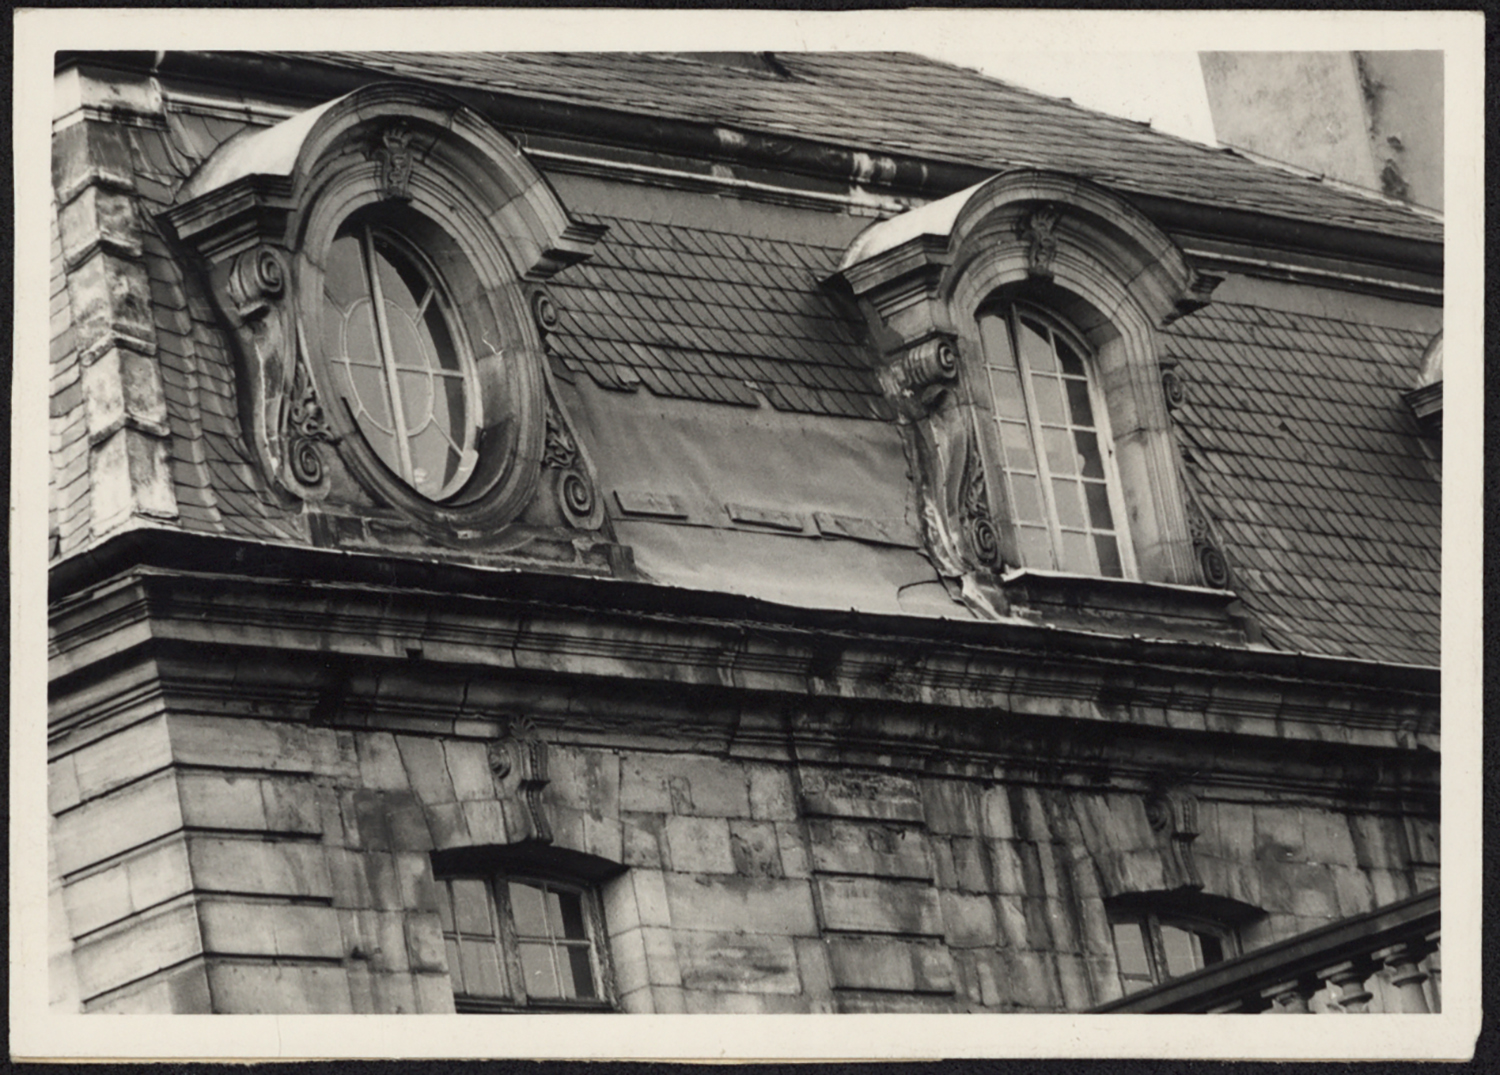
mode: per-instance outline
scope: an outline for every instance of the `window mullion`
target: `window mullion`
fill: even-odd
[[[1061,565],[1061,532],[1052,484],[1051,473],[1045,454],[1045,445],[1039,413],[1031,381],[1031,368],[1021,349],[1020,313],[1014,305],[1009,310],[1009,325],[1013,350],[1020,379],[1033,452],[1036,461],[1038,480],[1049,532],[1053,566],[1058,569]]]
[[[363,230],[362,245],[366,270],[369,282],[378,336],[378,345],[385,372],[395,430],[398,456],[402,469],[402,478],[409,483],[415,481],[415,471],[412,460],[396,362],[377,265],[371,229],[367,225]]]

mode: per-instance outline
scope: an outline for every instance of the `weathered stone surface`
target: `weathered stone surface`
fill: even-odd
[[[780,877],[784,875],[780,851],[777,842],[775,825],[769,822],[734,820],[729,823],[731,852],[736,872],[744,876],[761,877]]]
[[[802,989],[792,937],[719,931],[715,932],[679,930],[675,933],[676,947],[681,970],[681,983],[686,989],[754,993],[796,994]]]
[[[783,767],[751,764],[747,766],[751,814],[753,818],[775,821],[788,821],[797,817],[796,798],[792,786],[789,772]]]
[[[461,801],[491,799],[496,796],[496,786],[487,758],[487,745],[479,740],[447,740],[442,744],[447,768],[452,780],[456,798]]]
[[[60,889],[70,935],[76,937],[108,925],[188,892],[192,886],[185,843],[179,838],[152,846],[137,854],[128,856],[107,869],[80,877]]]
[[[89,454],[90,498],[95,532],[101,534],[122,525],[137,514],[161,518],[171,518],[177,516],[177,506],[171,478],[167,444],[163,439],[127,427],[110,432]]]
[[[75,944],[74,959],[81,997],[85,1000],[184,961],[200,953],[202,949],[197,910],[190,902],[183,901],[145,915],[135,917]]]
[[[360,786],[367,791],[390,790],[409,790],[410,786],[393,734],[383,731],[369,731],[356,734],[355,738],[359,768]]]
[[[549,782],[545,794],[550,801],[585,812],[597,819],[619,817],[620,762],[617,754],[596,750],[584,750],[568,747],[551,747],[548,765]]]
[[[863,932],[941,935],[943,929],[937,891],[926,884],[902,881],[878,880],[873,878],[820,876],[815,879],[819,890],[824,926],[829,929]]]
[[[731,877],[698,877],[673,873],[664,875],[672,926],[678,929],[717,929],[730,922],[744,932],[812,936],[817,932],[810,888],[806,882],[780,879]]]
[[[337,912],[330,906],[268,902],[244,902],[225,899],[203,899],[197,904],[204,953],[282,957],[318,957],[338,959],[344,957]]]
[[[630,754],[621,761],[620,808],[625,810],[688,816],[732,817],[745,818],[750,816],[748,780],[742,767],[736,763],[687,755]]]
[[[68,291],[73,314],[73,325],[80,351],[90,355],[97,350],[124,344],[150,353],[155,347],[155,325],[148,277],[144,266],[136,260],[103,250],[96,250],[68,273]]]
[[[812,867],[805,826],[795,822],[775,822],[778,848],[780,852],[782,872],[787,878],[806,878],[811,876]]]
[[[209,964],[208,973],[215,1011],[242,1014],[281,1014],[291,1012],[347,1013],[351,1011],[351,1000],[346,975],[341,967],[331,966],[275,964],[217,961]]]
[[[53,832],[57,868],[64,874],[71,873],[181,828],[183,822],[176,787],[175,774],[168,770],[117,790],[69,811],[57,819]]]
[[[982,813],[978,788],[968,782],[950,779],[925,779],[920,786],[927,827],[934,833],[974,836],[980,834]]]
[[[212,1010],[206,967],[201,960],[195,960],[186,965],[169,970],[148,979],[100,997],[90,1003],[86,1009],[90,1012],[121,1014],[209,1014]]]
[[[940,894],[945,938],[951,946],[963,948],[992,945],[999,939],[994,901],[987,895],[972,895],[960,892],[945,891]]]
[[[844,988],[929,993],[952,993],[955,988],[955,974],[952,959],[947,949],[938,943],[866,937],[830,937],[826,943],[834,986]]]
[[[662,839],[662,821],[660,815],[642,814],[628,814],[622,820],[622,863],[629,867],[643,867],[658,869],[663,866]]]
[[[358,784],[358,760],[351,741],[344,743],[332,729],[309,727],[305,725],[240,718],[222,718],[173,713],[167,719],[173,759],[179,764],[225,769],[242,769],[313,773]]]
[[[803,767],[800,773],[804,811],[811,815],[921,822],[924,818],[921,796],[916,782],[908,777],[880,771],[849,771],[818,767]]]
[[[396,744],[411,788],[423,805],[434,805],[456,801],[457,797],[447,768],[441,743],[435,739],[413,736],[395,736]]]
[[[94,740],[68,756],[78,794],[67,805],[88,800],[168,765],[172,761],[165,717],[155,717]]]
[[[189,860],[195,885],[199,890],[265,895],[316,897],[329,898],[332,894],[332,882],[323,848],[316,844],[193,836],[188,839]]]
[[[807,824],[814,868],[825,872],[928,879],[932,877],[933,868],[925,834],[921,830],[867,821],[854,822],[814,820]]]
[[[811,1000],[811,1010],[817,1012],[829,1012],[833,1010],[832,999],[833,982],[826,942],[818,938],[798,937],[794,941],[803,993]]]
[[[664,820],[664,831],[672,870],[683,873],[731,874],[737,872],[731,848],[729,824],[724,818],[669,817]]]

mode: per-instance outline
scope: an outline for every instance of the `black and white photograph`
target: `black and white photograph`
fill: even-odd
[[[12,1048],[16,1056],[998,1057],[1023,1055],[1464,1058],[1478,1030],[1479,485],[1480,313],[1481,15],[1275,13],[888,12],[849,20],[833,12],[288,12],[275,32],[228,11],[23,12],[17,17],[17,342],[13,399]],[[1309,1015],[1274,1025],[1170,1016]],[[1444,338],[1458,386],[1444,421]]]

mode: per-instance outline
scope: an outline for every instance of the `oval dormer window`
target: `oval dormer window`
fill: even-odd
[[[420,252],[397,233],[356,218],[342,226],[328,252],[323,283],[323,345],[334,388],[361,436],[384,466],[423,498],[441,503],[459,494],[473,474],[478,460],[477,441],[483,425],[472,354],[441,278]]]

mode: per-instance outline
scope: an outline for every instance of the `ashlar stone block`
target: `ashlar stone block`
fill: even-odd
[[[817,933],[811,890],[806,882],[783,879],[705,876],[672,873],[664,875],[672,928],[717,930],[730,923],[747,933],[757,933],[812,936]]]
[[[681,973],[681,983],[685,989],[749,993],[797,994],[801,991],[795,946],[792,937],[734,932],[681,930],[674,934]]]
[[[956,976],[951,953],[940,944],[888,938],[853,937],[829,937],[827,947],[833,984],[839,988],[928,993],[951,993],[955,991]]]
[[[743,765],[733,761],[686,755],[652,754],[630,754],[621,759],[620,806],[621,810],[688,816],[747,818],[751,816],[748,781]]]
[[[904,775],[873,770],[853,771],[820,767],[804,767],[801,772],[802,793],[804,809],[810,815],[915,822],[924,821],[922,798],[915,780]]]
[[[862,821],[813,820],[807,823],[814,869],[825,872],[930,879],[933,874],[933,865],[925,834],[919,829]]]
[[[943,931],[942,916],[936,889],[924,883],[856,877],[835,877],[821,876],[816,878],[821,901],[824,924],[827,929],[871,933],[889,933],[941,935]]]
[[[210,988],[216,1012],[244,1014],[345,1014],[351,1012],[351,996],[343,967],[329,966],[217,961],[208,965]]]
[[[777,842],[775,825],[769,822],[734,820],[729,823],[731,852],[736,872],[744,876],[777,877],[783,876],[782,862]]]

